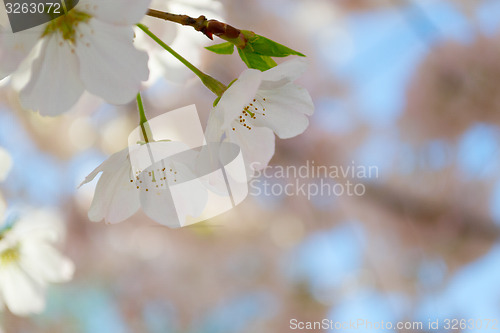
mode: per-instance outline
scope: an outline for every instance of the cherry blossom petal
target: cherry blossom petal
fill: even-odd
[[[115,154],[109,159],[99,166],[82,184],[84,184],[95,176],[96,172],[104,171],[96,187],[95,194],[88,213],[90,221],[98,222],[104,219],[109,223],[118,223],[130,217],[138,210],[140,205],[139,198],[135,182],[131,182],[131,178],[132,169],[129,161],[122,156],[128,157],[128,148]]]
[[[56,116],[68,110],[79,98],[83,92],[84,88],[78,74],[78,60],[73,50],[69,44],[63,41],[62,37],[58,33],[44,39],[39,57],[33,62],[31,70],[31,79],[27,85],[21,90],[20,95],[22,105],[26,108],[40,111],[41,115],[52,116]]]
[[[26,213],[15,223],[15,227],[7,233],[7,237],[15,239],[23,239],[36,242],[58,242],[64,237],[64,225],[59,214],[53,211],[43,210],[34,210]],[[36,220],[36,224],[32,222]]]
[[[37,29],[32,29],[21,32],[15,33],[4,31],[0,26],[0,80],[14,72],[22,62],[29,54],[40,38],[41,32]]]
[[[273,131],[265,127],[255,127],[250,130],[239,125],[235,125],[235,131],[229,130],[226,133],[228,140],[240,146],[247,169],[247,175],[251,178],[254,170],[258,170],[266,167],[274,154],[275,150],[275,137]]]
[[[19,264],[24,271],[41,285],[47,282],[53,283],[66,282],[72,279],[74,271],[74,264],[62,255],[50,245],[45,242],[23,242],[21,248],[21,258]]]
[[[3,266],[0,270],[0,291],[3,296],[4,301],[11,312],[17,315],[27,315],[33,313],[37,313],[42,311],[45,305],[43,294],[44,292],[43,288],[27,275],[25,273],[17,264],[14,263]]]
[[[145,190],[140,192],[140,198],[142,209],[146,215],[155,221],[163,225],[173,228],[179,227],[179,219],[171,193],[167,190],[157,190],[145,191]]]
[[[266,107],[265,116],[259,115],[253,120],[253,124],[257,126],[265,126],[271,128],[280,138],[285,139],[293,137],[303,133],[309,124],[308,116],[313,114],[314,108],[312,99],[307,90],[294,84],[289,84],[273,90],[259,91],[259,95],[265,96],[266,101],[263,105]]]
[[[216,143],[221,142],[224,132],[223,127],[224,119],[224,115],[223,110],[219,109],[215,109],[210,113],[205,132],[205,138],[208,143]]]
[[[149,70],[147,66],[148,60],[147,53],[135,49],[132,42],[133,36],[133,30],[129,27],[119,27],[108,24],[92,18],[88,24],[81,25],[79,29],[80,37],[75,49],[80,61],[80,74],[86,88],[90,92],[103,98],[110,103],[119,104],[124,104],[131,101],[135,97],[141,86],[141,81],[147,81],[149,74]]]
[[[140,196],[142,209],[150,218],[163,225],[173,228],[177,228],[184,225],[186,220],[187,216],[197,217],[202,213],[205,208],[208,196],[206,187],[198,180],[196,176],[188,166],[176,160],[176,155],[171,158],[160,161],[153,165],[142,173],[140,178],[143,182],[140,187]]]
[[[269,89],[273,89],[295,81],[306,71],[308,64],[307,60],[303,58],[294,58],[262,73],[262,83],[260,87],[261,90]]]
[[[79,186],[79,188],[84,185],[90,182],[101,172],[107,172],[112,173],[119,168],[125,163],[129,160],[129,150],[130,149],[126,148],[112,155],[92,171]]]
[[[85,12],[105,22],[116,25],[133,25],[140,22],[146,13],[152,0],[81,0],[77,6],[77,9]]]
[[[242,111],[245,105],[251,101],[255,95],[262,79],[262,72],[252,69],[248,69],[243,72],[237,81],[230,86],[223,95],[217,106],[212,112],[222,112],[224,116],[223,121],[222,128],[225,129],[229,128],[231,123]]]

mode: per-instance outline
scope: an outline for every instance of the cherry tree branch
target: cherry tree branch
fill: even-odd
[[[149,9],[146,15],[183,25],[192,27],[197,31],[201,32],[206,35],[209,39],[213,40],[213,35],[225,40],[231,42],[240,48],[244,48],[246,45],[246,37],[242,34],[240,30],[220,21],[214,20],[209,20],[203,15],[196,18],[191,17],[187,15],[181,15],[164,12],[152,9]]]
[[[196,19],[187,15],[181,15],[164,12],[152,9],[149,9],[146,15],[157,18],[176,23],[187,26],[192,26],[196,30],[201,32],[204,27],[207,20],[205,16],[201,16]]]

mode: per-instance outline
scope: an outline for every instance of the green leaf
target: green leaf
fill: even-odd
[[[278,65],[272,58],[268,56],[264,56],[253,53],[245,52],[244,50],[238,49],[238,54],[239,52],[240,57],[247,66],[249,68],[257,69],[261,71],[265,71],[274,67]]]
[[[206,49],[217,54],[233,54],[234,50],[234,46],[233,44],[229,42],[225,42],[225,43],[205,47]]]
[[[291,55],[295,55],[305,57],[305,55],[299,52],[293,50],[285,46],[260,35],[255,35],[247,41],[247,47],[251,47],[253,53],[264,56],[275,57],[286,57]]]

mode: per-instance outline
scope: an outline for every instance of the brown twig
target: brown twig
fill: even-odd
[[[187,26],[192,26],[196,31],[201,31],[205,28],[207,20],[205,16],[201,16],[196,19],[187,15],[181,15],[164,12],[152,9],[149,9],[146,15],[157,18],[176,23]]]
[[[176,23],[186,26],[190,26],[206,35],[209,39],[213,40],[213,35],[214,35],[220,38],[231,42],[240,48],[244,48],[246,45],[246,39],[239,29],[233,27],[225,23],[215,20],[209,20],[203,15],[196,18],[191,17],[187,15],[181,15],[164,12],[152,9],[149,9],[146,15],[157,18]]]

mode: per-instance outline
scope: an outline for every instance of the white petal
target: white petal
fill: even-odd
[[[21,241],[25,240],[32,241],[55,242],[60,241],[64,235],[64,223],[59,213],[51,210],[33,210],[25,213],[14,225],[7,235]]]
[[[266,167],[274,154],[275,150],[275,137],[273,131],[264,127],[254,127],[250,130],[239,125],[234,125],[235,131],[230,130],[226,132],[226,134],[230,142],[240,145],[247,170],[247,175],[251,178],[253,174],[253,171],[262,169]]]
[[[77,6],[78,9],[87,13],[94,17],[111,24],[120,25],[133,25],[139,22],[144,16],[150,4],[151,0],[81,0]]]
[[[144,212],[151,218],[160,224],[175,228],[185,225],[186,217],[189,215],[195,217],[200,215],[205,208],[208,195],[207,190],[187,165],[179,162],[177,158],[182,159],[187,156],[194,164],[195,158],[188,152],[168,158],[153,165],[142,173],[140,177],[142,181],[140,192],[141,204]]]
[[[161,224],[172,228],[176,228],[180,227],[179,217],[171,193],[168,189],[157,189],[152,187],[146,191],[145,189],[140,191],[140,198],[142,209],[146,215],[155,221]]]
[[[136,190],[135,183],[131,183],[129,178],[130,170],[121,169],[115,175],[105,174],[102,175],[97,185],[94,197],[89,210],[88,216],[91,221],[98,222],[104,219],[108,223],[118,223],[124,221],[134,214],[139,208],[140,204],[138,194]]]
[[[29,82],[31,78],[32,74],[32,67],[35,60],[39,58],[43,47],[45,46],[45,39],[40,39],[35,45],[29,54],[20,64],[17,69],[10,77],[9,83],[15,90],[19,91],[23,89]]]
[[[194,180],[177,185],[172,188],[175,207],[179,220],[180,226],[184,226],[187,224],[188,216],[193,217],[199,217],[205,209],[207,205],[208,195],[208,190],[202,182],[197,179],[192,179]]]
[[[130,159],[134,173],[144,173],[143,171],[152,167],[153,164],[163,163],[166,158],[169,158],[179,153],[188,151],[191,148],[183,142],[169,141],[168,142],[162,141],[153,142],[143,145],[136,145],[129,147]],[[159,166],[156,168],[162,169],[164,168]]]
[[[266,110],[264,115],[258,115],[251,122],[256,126],[265,126],[271,128],[280,138],[285,139],[293,137],[303,133],[310,123],[306,115],[312,115],[314,110],[312,99],[307,90],[303,88],[291,83],[273,90],[259,91],[258,96],[265,97],[266,101],[262,103]]]
[[[86,181],[93,178],[98,172],[103,171],[101,177],[98,182],[88,215],[91,221],[98,222],[104,219],[109,223],[118,223],[132,216],[139,208],[140,204],[135,182],[130,182],[132,170],[129,159],[123,159],[123,155],[128,153],[127,149],[113,155],[93,172],[88,176]],[[122,164],[117,164],[120,160]]]
[[[234,160],[234,154],[231,150],[232,146],[227,143],[210,142],[208,145],[203,146],[196,158],[195,165],[196,174],[198,175],[200,180],[205,188],[212,193],[215,193],[219,195],[227,195],[227,186],[225,176],[220,172],[215,171],[222,169],[228,162]]]
[[[190,150],[188,146],[179,142],[156,142],[143,146],[131,154],[131,160],[138,160],[133,166],[143,164],[136,169],[143,170],[138,178],[142,209],[149,217],[159,223],[173,228],[185,225],[187,216],[198,217],[205,208],[208,195],[206,187],[202,184],[194,170],[196,166],[198,151]]]
[[[117,170],[123,166],[129,159],[128,154],[129,156],[129,148],[126,148],[112,155],[92,171],[79,186],[80,187],[90,182],[101,172],[113,172]]]
[[[0,10],[0,33],[12,32],[12,28],[11,30],[9,19],[7,14],[6,11],[2,10]]]
[[[25,31],[16,33],[12,33],[4,31],[0,29],[0,79],[2,79],[16,70],[20,64],[29,54],[41,36],[41,32],[37,30],[32,29]]]
[[[44,294],[44,289],[33,280],[16,264],[9,264],[11,265],[2,266],[0,270],[0,288],[5,302],[10,311],[15,314],[21,316],[33,313],[38,313],[42,311],[45,305]]]
[[[19,264],[25,272],[42,285],[48,282],[54,283],[70,281],[74,272],[74,266],[72,262],[63,256],[55,249],[51,246],[43,242],[28,242],[26,241],[21,243],[21,258]]]
[[[133,30],[129,27],[114,26],[92,18],[88,24],[81,25],[78,33],[84,36],[77,40],[76,52],[80,62],[80,74],[87,90],[113,104],[124,104],[134,99],[141,86],[141,82],[148,79],[149,74],[147,53],[137,50],[133,44]]]
[[[53,116],[58,115],[70,109],[77,101],[85,89],[79,77],[79,71],[78,60],[71,46],[66,42],[62,38],[59,34],[54,34],[43,40],[42,48],[39,57],[32,63],[30,82],[20,91],[20,96],[22,104],[25,108],[39,111],[43,115]]]
[[[308,61],[303,58],[294,58],[264,72],[262,78],[263,81],[260,89],[273,89],[286,84],[293,82],[301,76],[306,70],[308,65]]]
[[[222,126],[223,129],[227,129],[233,120],[237,118],[242,111],[245,105],[246,105],[253,99],[262,80],[262,72],[254,69],[246,69],[240,76],[237,81],[232,84],[224,93],[218,104],[212,112],[223,112],[224,118]]]
[[[0,147],[0,182],[5,180],[12,166],[12,159],[10,155],[4,148]]]
[[[205,138],[207,143],[216,143],[220,142],[224,133],[223,126],[223,120],[224,116],[223,115],[222,110],[213,109],[210,113],[205,132]]]

